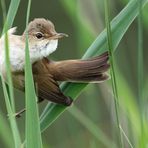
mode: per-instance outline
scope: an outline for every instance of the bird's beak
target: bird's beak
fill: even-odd
[[[64,33],[58,33],[54,34],[51,38],[50,36],[50,39],[59,39],[64,37],[68,37],[68,35]]]

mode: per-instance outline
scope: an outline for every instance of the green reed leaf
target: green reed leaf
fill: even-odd
[[[35,91],[33,77],[32,73],[32,69],[30,61],[29,48],[28,34],[26,31],[26,39],[25,56],[25,86],[26,104],[26,128],[25,126],[26,132],[26,148],[42,148],[42,144],[40,128],[39,119],[39,115],[37,103],[37,99]],[[26,21],[26,27],[27,29],[29,19],[31,4],[31,0],[28,0],[27,14]]]
[[[6,17],[6,11],[5,2],[1,0],[2,7],[3,13],[3,18],[4,22],[6,19],[5,25],[3,29],[3,32],[6,34],[2,37],[4,37],[4,47],[6,48],[2,50],[5,50],[5,62],[6,74],[8,86],[8,90],[6,87],[6,85],[2,75],[1,76],[2,83],[4,94],[6,106],[8,113],[10,121],[10,124],[14,141],[15,147],[18,148],[21,146],[21,140],[19,131],[17,125],[15,117],[15,106],[14,99],[13,86],[11,72],[9,56],[9,40],[8,36],[7,31],[9,27],[8,26],[9,20],[8,22],[8,17]],[[17,12],[17,8],[14,9],[13,7],[14,5],[14,0],[10,5],[10,7],[8,13],[13,9],[14,11],[11,15],[13,18],[15,15],[16,10]],[[9,89],[9,93],[8,91]],[[18,4],[19,6],[19,3]]]
[[[105,9],[105,20],[107,31],[107,39],[109,52],[110,58],[109,57],[111,67],[110,70],[111,77],[112,87],[114,98],[114,103],[116,116],[117,124],[118,132],[118,136],[116,138],[118,139],[119,136],[119,143],[121,148],[123,148],[123,143],[122,134],[120,128],[119,112],[119,101],[117,88],[116,79],[115,73],[114,62],[113,48],[112,43],[112,38],[111,29],[109,15],[109,4],[108,0],[106,0],[104,1]]]
[[[138,14],[139,11],[138,6],[138,2],[135,0],[131,0],[119,14],[112,20],[111,24],[111,28],[113,43],[113,49],[117,49],[116,48],[120,42],[123,36],[131,24]],[[41,124],[40,122],[41,130],[43,131],[53,123],[61,114],[66,108],[67,107],[62,107],[58,105],[52,103],[48,103],[46,107],[41,115],[40,119]],[[105,29],[97,38],[88,49],[82,58],[85,59],[93,56],[98,55],[103,52],[107,50],[107,45],[106,38],[107,34]],[[76,98],[79,94],[87,85],[88,84],[84,84],[80,83],[78,84],[70,83],[63,83],[61,86],[62,91],[66,94],[65,95],[72,97],[75,101]],[[148,0],[142,0],[142,5],[144,6],[148,1]]]

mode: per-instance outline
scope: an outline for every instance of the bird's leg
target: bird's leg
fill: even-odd
[[[17,118],[20,118],[23,112],[24,113],[26,110],[26,108],[25,108],[21,110],[15,114],[16,119]],[[39,98],[37,103],[41,103],[44,99],[41,99]]]
[[[25,108],[21,110],[15,114],[16,119],[17,118],[20,118],[23,112],[24,113],[26,110],[26,108]]]

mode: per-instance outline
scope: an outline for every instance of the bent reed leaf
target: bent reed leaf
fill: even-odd
[[[113,43],[113,49],[115,50],[120,42],[122,38],[127,30],[138,14],[139,11],[138,6],[138,1],[136,0],[131,0],[119,14],[112,20],[111,24],[111,28]],[[58,105],[52,103],[48,103],[40,117],[40,122],[41,130],[43,131],[53,123],[61,114],[66,108],[66,107]],[[107,45],[106,38],[107,34],[105,29],[96,39],[88,49],[82,58],[85,59],[93,56],[98,55],[107,50]],[[65,95],[69,96],[75,100],[76,98],[79,94],[87,85],[88,84],[77,83],[79,84],[69,83],[62,83],[61,86],[62,91],[66,94]],[[144,6],[148,1],[148,0],[142,0],[142,5]]]

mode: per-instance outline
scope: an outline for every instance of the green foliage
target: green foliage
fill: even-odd
[[[13,143],[12,138],[13,140],[12,134],[10,128],[9,128],[6,120],[5,119],[3,113],[2,115],[2,111],[0,111],[0,120],[1,126],[0,127],[1,139],[5,142],[7,147],[10,148],[12,147]]]
[[[14,101],[13,86],[11,73],[10,69],[9,52],[9,43],[8,36],[7,32],[9,24],[6,19],[5,27],[4,25],[3,33],[4,31],[5,33],[5,37],[4,35],[5,43],[5,61],[6,73],[8,85],[8,89],[7,90],[6,85],[3,79],[3,77],[1,78],[2,80],[3,89],[5,98],[6,106],[8,112],[8,116],[10,120],[10,124],[13,136],[15,147],[18,148],[21,146],[21,140],[20,135],[16,121],[14,114],[15,116],[15,106]],[[5,5],[4,1],[0,3],[4,3],[3,4],[4,18],[3,18],[5,21],[5,13],[6,15]],[[10,12],[13,7],[14,6],[10,5]],[[17,12],[14,9],[14,13]],[[11,14],[12,16],[13,16],[13,14]],[[14,14],[14,15],[14,16],[16,15]]]
[[[109,139],[108,138],[103,132],[103,131],[100,130],[90,119],[77,108],[73,106],[72,109],[69,110],[69,113],[73,115],[79,122],[87,128],[87,130],[91,132],[94,136],[95,137],[105,145],[103,146],[115,148],[117,147],[115,143]]]
[[[109,25],[109,18],[107,21],[107,29],[103,30],[93,42],[87,50],[82,58],[86,59],[93,56],[99,55],[108,49],[108,43],[111,53],[111,57],[116,55],[111,51],[116,50],[124,35],[137,16],[139,15],[138,24],[139,35],[138,36],[138,52],[139,60],[135,59],[139,66],[136,66],[138,74],[132,75],[134,77],[138,76],[139,81],[137,85],[138,87],[139,96],[136,95],[121,69],[123,69],[118,67],[120,63],[111,62],[111,66],[114,66],[114,75],[117,86],[114,91],[118,91],[118,99],[117,114],[113,113],[110,113],[111,103],[112,98],[110,97],[108,101],[105,97],[100,98],[105,98],[106,105],[101,108],[100,101],[99,103],[95,100],[95,96],[102,91],[102,96],[107,96],[106,95],[110,89],[110,85],[105,86],[101,85],[102,90],[97,88],[97,93],[93,94],[95,92],[90,89],[91,87],[87,88],[87,93],[83,95],[82,91],[88,84],[76,83],[62,83],[61,88],[65,95],[70,96],[75,100],[81,92],[84,97],[91,92],[93,99],[88,99],[88,105],[78,104],[78,107],[72,106],[72,108],[68,110],[71,116],[68,113],[68,118],[60,118],[61,122],[56,122],[51,126],[54,128],[48,128],[49,132],[45,132],[52,136],[46,136],[49,140],[43,142],[45,147],[58,147],[63,148],[71,146],[74,147],[88,147],[92,148],[99,147],[119,147],[117,138],[111,135],[116,135],[117,128],[114,124],[114,118],[119,118],[120,124],[118,122],[118,127],[120,129],[123,142],[122,147],[146,147],[148,138],[147,99],[148,78],[145,82],[144,72],[143,53],[144,44],[142,22],[144,22],[146,27],[147,21],[147,11],[145,7],[144,12],[144,16],[142,12],[143,7],[148,1],[148,0],[131,0],[117,16],[116,15]],[[38,107],[36,102],[37,100],[34,88],[29,53],[28,38],[26,34],[26,59],[25,70],[26,90],[25,94],[26,98],[26,111],[25,122],[23,120],[23,127],[25,123],[25,132],[23,128],[18,129],[19,119],[16,123],[15,114],[15,105],[12,79],[11,78],[9,55],[9,40],[6,32],[5,40],[6,50],[6,57],[8,81],[8,91],[6,88],[3,78],[2,79],[3,90],[5,98],[6,106],[9,117],[11,132],[6,121],[0,113],[0,140],[2,140],[6,147],[26,147],[30,148],[43,147],[41,135],[41,132],[46,130],[67,108],[66,107],[57,105],[49,102],[41,114],[39,122],[39,114]],[[63,10],[69,18],[76,29],[73,33],[78,32],[76,34],[79,50],[85,49],[91,43],[95,36],[93,32],[98,33],[90,24],[93,19],[88,19],[80,15],[83,7],[79,1],[60,0],[60,4],[64,8]],[[3,33],[5,33],[12,25],[20,3],[20,0],[11,0],[5,24],[3,28]],[[31,0],[29,0],[27,10],[26,26],[27,28],[29,17],[31,4]],[[105,120],[100,117],[104,116],[105,106],[107,108],[110,119]],[[4,18],[6,14],[4,0],[1,0],[3,14]],[[94,0],[87,3],[92,4],[103,3],[102,1]],[[92,5],[88,5],[90,9],[84,8],[91,14]],[[95,16],[91,15],[97,20],[100,14],[96,12]],[[99,112],[94,113],[93,111],[96,106]],[[85,107],[89,114],[83,112],[83,107]],[[24,143],[21,142],[21,138],[25,134]],[[129,69],[131,63],[128,63],[128,73],[131,73]],[[56,143],[52,145],[52,141],[50,139],[55,139]],[[119,54],[124,46],[118,48]],[[74,124],[75,121],[81,124],[79,126]],[[90,115],[96,117],[94,122]],[[117,99],[117,97],[115,92],[113,98]],[[86,5],[87,1],[80,2]],[[109,12],[107,18],[112,15]],[[132,58],[128,52],[128,58]],[[107,36],[110,41],[107,43]],[[79,132],[80,136],[75,134]],[[129,37],[127,41],[131,41]],[[109,126],[109,130],[105,128]],[[111,9],[114,4],[111,4]],[[86,141],[87,138],[91,141]],[[95,6],[96,9],[99,6]],[[109,96],[112,96],[111,92]],[[101,124],[105,124],[102,127]],[[77,108],[81,107],[81,109]]]
[[[114,64],[115,66],[114,61],[114,55],[113,53],[114,51],[112,43],[112,37],[111,30],[109,14],[110,13],[109,8],[109,4],[108,0],[105,0],[104,4],[105,6],[105,20],[107,31],[107,40],[109,52],[110,57],[109,61],[110,59],[110,67],[111,65],[110,72],[111,76],[112,88],[114,97],[114,101],[116,116],[117,123],[118,133],[117,140],[119,136],[119,139],[120,147],[123,148],[123,141],[121,132],[120,128],[119,113],[119,101],[117,87],[116,78]]]
[[[5,30],[3,30],[3,33],[9,29],[9,27],[10,29],[12,25],[16,15],[20,1],[21,0],[11,0],[11,1],[8,12],[6,20],[6,22],[5,27],[4,25]],[[5,0],[1,0],[3,1]]]
[[[32,71],[31,62],[30,64],[29,46],[28,39],[28,35],[26,32],[26,39],[25,56],[25,86],[26,104],[26,139],[26,148],[42,148],[42,144],[40,128],[39,121],[39,116],[37,103],[37,99],[34,86]],[[26,20],[26,27],[27,29],[29,19],[31,3],[31,0],[29,0],[28,3],[27,15]]]
[[[127,4],[127,6],[112,20],[111,25],[111,27],[113,43],[113,49],[116,49],[123,36],[130,25],[138,14],[139,9],[138,8],[137,1],[133,0]],[[62,107],[58,105],[52,104],[48,104],[43,112],[41,116],[41,130],[45,130],[65,109],[67,107]],[[105,51],[106,51],[107,47],[106,46],[106,30],[104,30],[97,38],[88,49],[84,55],[83,58],[86,58],[97,55]],[[81,91],[85,88],[87,84],[79,84],[65,83],[63,84],[62,84],[61,88],[66,95],[72,97],[74,100],[78,96]],[[147,1],[148,0],[143,0],[143,3],[146,3]]]

